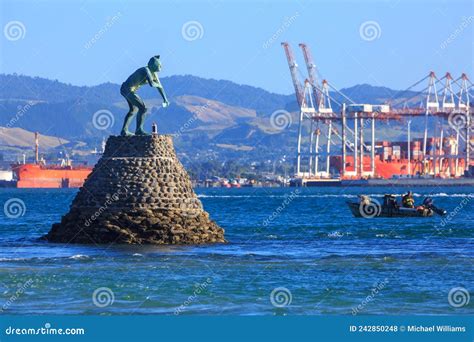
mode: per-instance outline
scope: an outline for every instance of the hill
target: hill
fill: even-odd
[[[143,87],[138,91],[149,107],[148,128],[152,121],[158,121],[160,133],[176,134],[175,143],[178,153],[189,163],[205,160],[224,160],[239,159],[247,162],[280,160],[294,155],[297,126],[297,107],[293,95],[284,95],[272,93],[259,88],[223,80],[206,79],[188,75],[163,77],[162,82],[171,101],[171,106],[164,111],[156,90],[149,87]],[[0,74],[0,126],[31,131],[38,131],[43,135],[55,136],[71,142],[67,145],[72,149],[79,147],[83,153],[99,146],[103,138],[111,134],[118,134],[128,107],[119,92],[119,84],[106,83],[89,87],[81,87],[43,78],[12,74]],[[401,92],[387,88],[363,84],[341,90],[356,102],[380,103],[397,96]],[[387,131],[385,123],[378,123],[378,138],[386,136],[396,138],[404,135],[404,127],[393,123]],[[287,127],[276,127],[270,116],[277,110],[291,111]],[[14,144],[27,144],[32,140],[22,139],[16,141],[11,137],[0,143],[5,148]],[[45,138],[42,148],[58,148],[52,141],[48,144]],[[340,103],[344,100],[339,94],[333,93],[333,97]],[[419,125],[415,121],[412,126],[415,135]],[[100,115],[105,120],[100,124],[96,120]],[[409,97],[413,94],[402,94]]]
[[[35,135],[34,133],[21,128],[14,128],[0,127],[0,146],[7,146],[19,148],[31,149],[35,144]],[[56,148],[62,145],[69,143],[70,141],[62,139],[60,140],[56,137],[44,135],[40,136],[41,146],[46,149]]]

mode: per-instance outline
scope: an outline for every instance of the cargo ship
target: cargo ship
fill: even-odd
[[[85,180],[92,171],[92,167],[85,165],[73,166],[71,161],[67,158],[62,160],[60,164],[54,165],[47,165],[44,161],[39,159],[39,134],[35,133],[35,163],[25,163],[27,162],[13,164],[11,165],[16,181],[16,188],[77,188],[82,186]]]
[[[342,179],[374,178],[385,179],[422,177],[453,178],[462,177],[466,168],[465,159],[459,155],[457,148],[458,145],[454,137],[448,137],[443,139],[442,145],[439,138],[432,138],[428,140],[427,149],[427,157],[423,159],[423,154],[421,148],[422,140],[413,140],[409,147],[407,142],[396,142],[382,141],[375,144],[374,170],[372,172],[371,158],[368,154],[363,156],[362,173],[359,169],[357,177],[355,175],[354,156],[350,155],[346,156],[346,174]],[[331,156],[331,163],[341,175],[343,173],[342,160],[342,156]]]
[[[92,168],[87,166],[57,165],[52,165],[30,164],[15,164],[11,166],[16,178],[16,188],[77,188],[82,186],[85,180],[92,170]]]
[[[295,186],[334,186],[343,185],[347,186],[368,185],[384,185],[409,183],[413,185],[433,185],[430,179],[445,185],[472,185],[474,180],[471,175],[474,168],[472,159],[466,168],[466,160],[459,154],[458,144],[453,136],[442,139],[438,138],[432,138],[428,140],[427,155],[425,159],[421,150],[422,139],[414,139],[409,146],[407,142],[397,142],[381,141],[375,143],[375,150],[373,163],[370,155],[364,155],[360,164],[360,154],[357,159],[357,168],[354,162],[354,155],[347,155],[344,163],[341,155],[330,155],[330,173],[325,172],[313,173],[304,172],[291,180],[290,185]]]

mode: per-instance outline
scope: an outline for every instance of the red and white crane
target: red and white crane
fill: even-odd
[[[326,176],[330,177],[330,161],[331,138],[333,134],[342,140],[342,176],[370,177],[375,176],[375,120],[400,120],[413,117],[424,117],[424,127],[422,143],[421,173],[434,175],[438,174],[437,167],[437,157],[441,168],[441,159],[451,159],[458,165],[459,151],[459,137],[464,141],[465,160],[464,167],[468,168],[470,164],[471,143],[471,118],[474,110],[471,106],[473,85],[465,74],[454,80],[449,72],[439,80],[433,71],[404,91],[396,94],[385,104],[357,104],[325,80],[319,85],[319,73],[308,45],[300,43],[308,74],[303,87],[294,54],[288,41],[281,44],[285,51],[298,105],[300,110],[298,133],[296,173],[297,177],[319,177],[325,173],[318,170],[318,160],[320,152],[319,135],[324,131],[319,128],[321,123],[328,126],[326,144]],[[451,117],[460,115],[465,125],[457,131],[455,154],[441,156],[443,140],[443,120],[447,119],[451,126]],[[427,151],[428,141],[428,125],[430,117],[437,117],[441,120],[440,129],[440,147]],[[306,152],[302,155],[302,131],[303,123],[306,118],[310,120],[309,148],[303,148]],[[354,152],[352,172],[346,172],[346,147]],[[364,151],[370,151],[371,166],[369,171],[363,170]],[[371,142],[364,141],[364,128],[369,125],[371,132]],[[302,157],[309,158],[309,167],[302,168]],[[334,113],[332,103],[336,103],[343,110],[339,113]],[[427,87],[420,91],[412,90],[427,81]],[[333,94],[338,94],[344,103],[340,103],[334,99]],[[454,173],[450,170],[450,175],[458,175],[457,165]],[[337,125],[341,125],[342,136],[338,133]],[[401,100],[405,104],[402,109],[397,102]],[[353,144],[347,137],[348,132],[353,138]],[[353,123],[353,129],[349,126],[348,121]],[[409,98],[403,97],[404,93],[409,94]],[[419,107],[415,104],[421,99]],[[315,122],[317,129],[312,129]],[[457,91],[452,87],[457,85]]]
[[[291,46],[286,42],[282,42],[281,45],[283,46],[286,56],[291,76],[294,87],[298,105],[301,107],[303,103],[303,86],[299,80],[297,72],[298,68]]]

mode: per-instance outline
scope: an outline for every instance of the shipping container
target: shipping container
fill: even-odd
[[[372,109],[375,112],[387,113],[391,110],[390,109],[389,105],[374,105],[373,104]]]
[[[349,104],[348,107],[349,111],[358,112],[372,112],[373,110],[373,106],[369,104]]]

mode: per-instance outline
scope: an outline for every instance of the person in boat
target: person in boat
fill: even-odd
[[[412,192],[410,191],[408,191],[408,193],[404,195],[403,195],[402,199],[402,203],[403,207],[408,208],[414,208],[415,206],[415,204]]]
[[[370,205],[371,201],[369,196],[365,195],[361,195],[357,196],[359,197],[359,204],[363,206]]]

